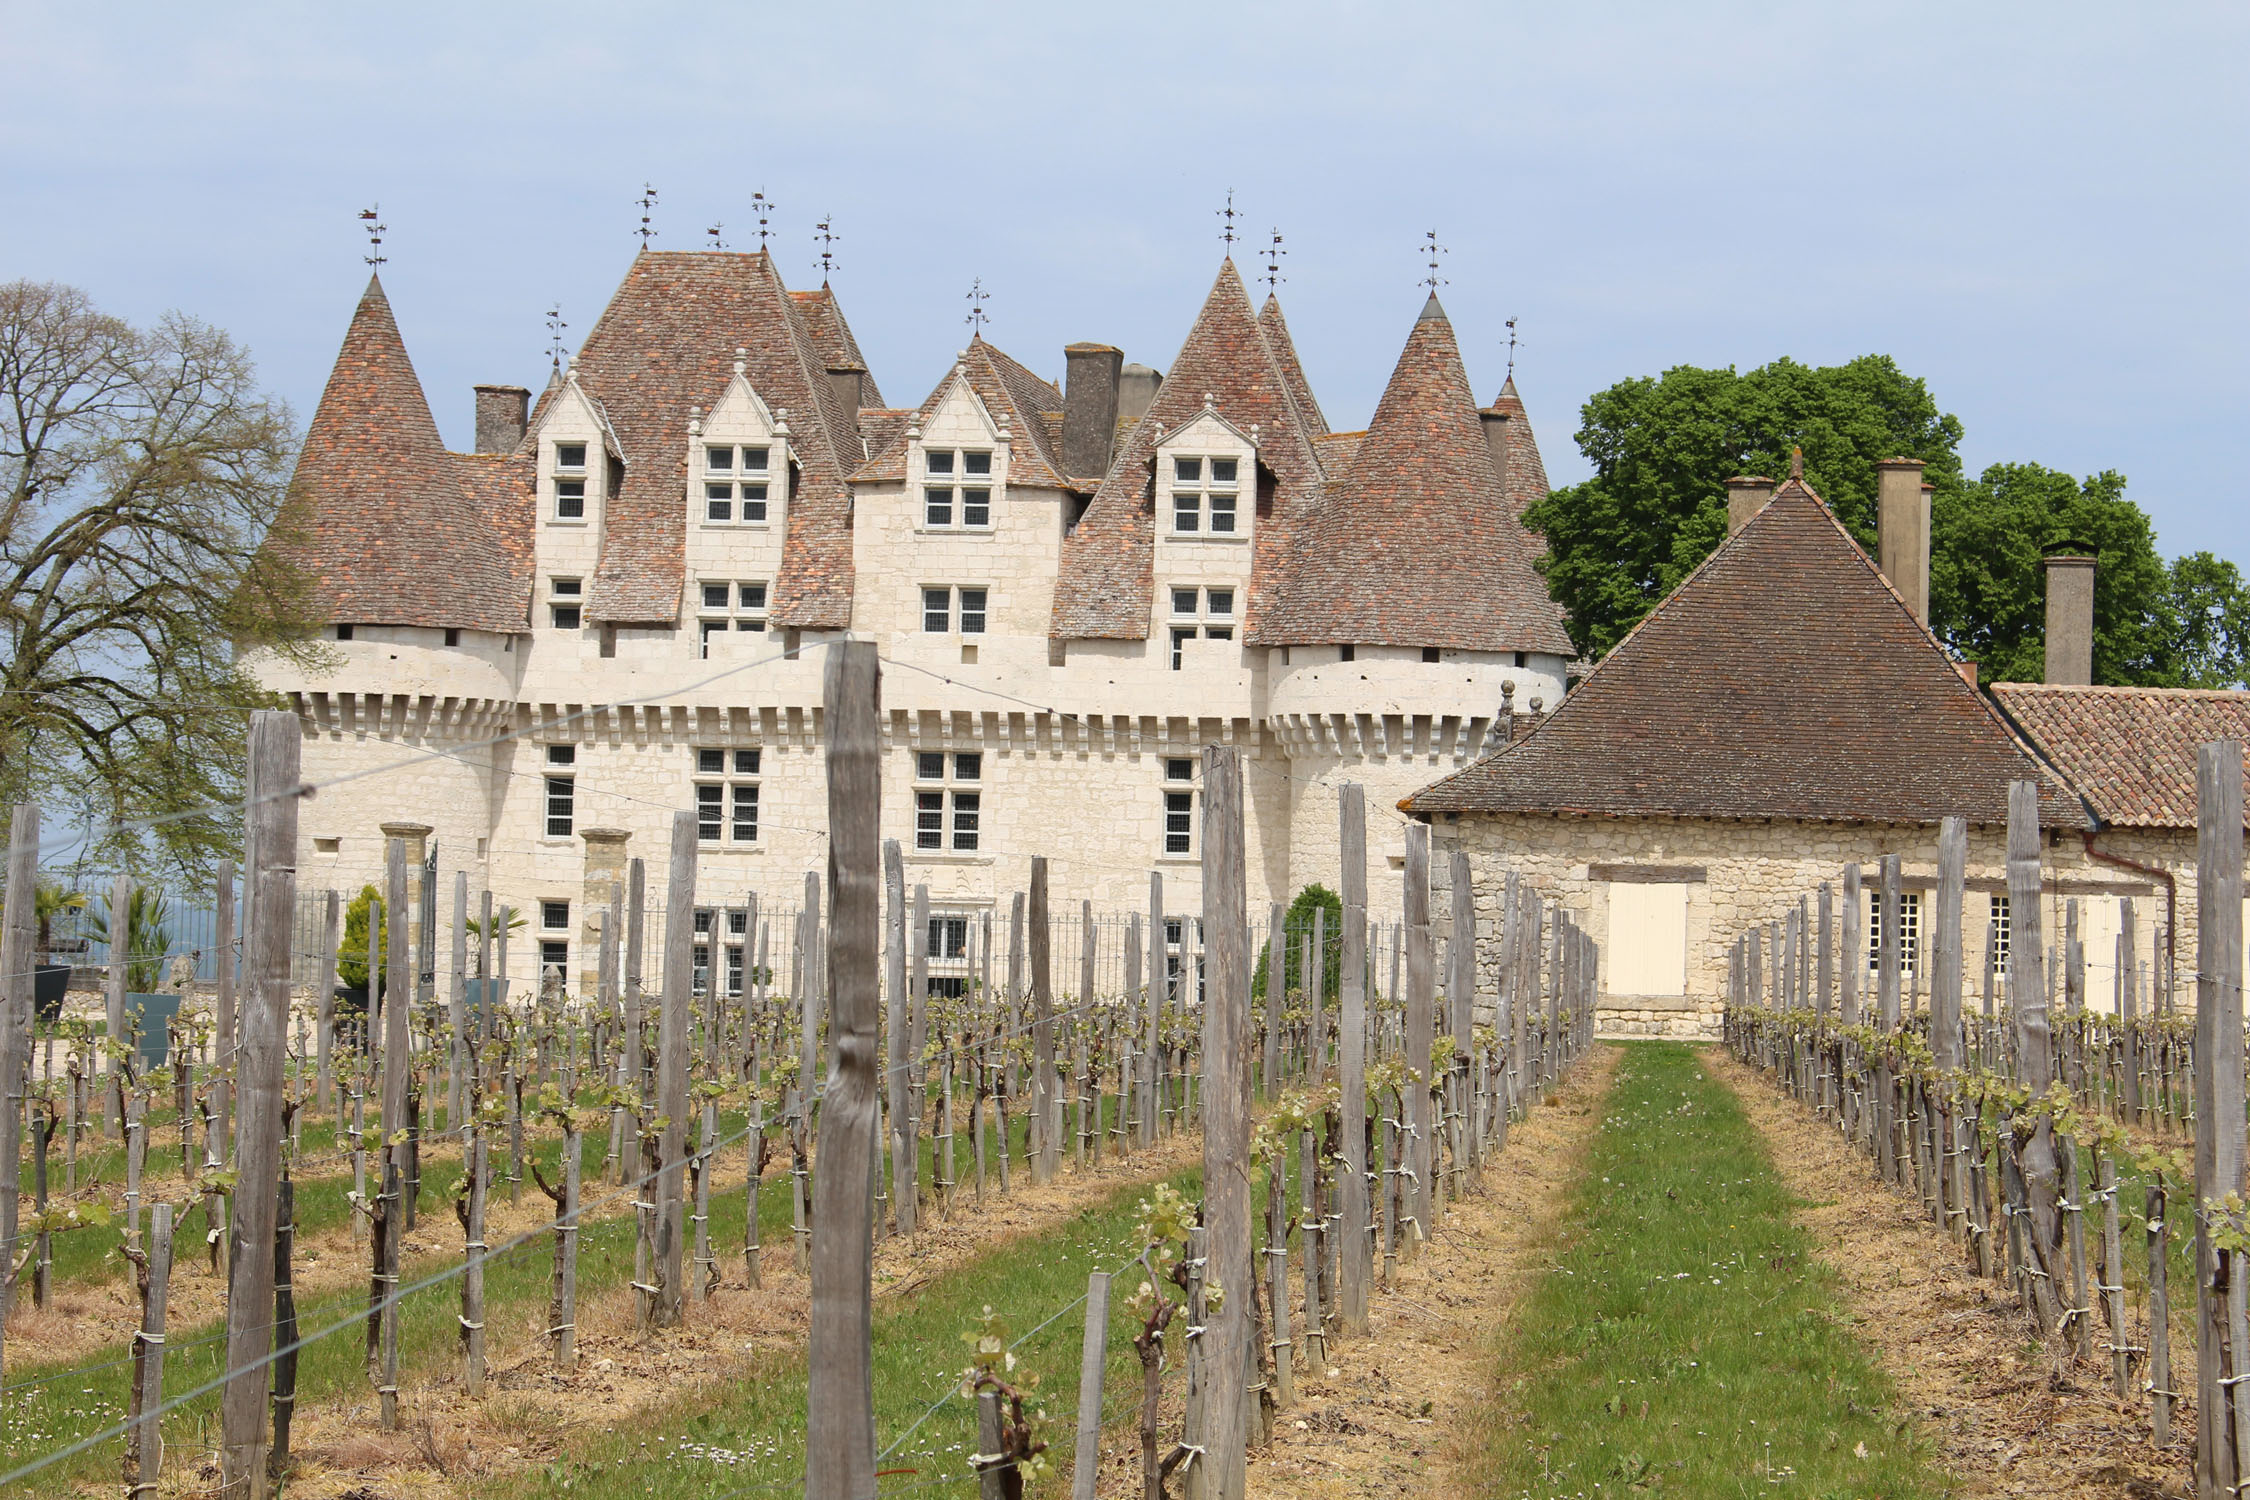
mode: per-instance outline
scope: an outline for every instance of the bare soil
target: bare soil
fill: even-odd
[[[1506,1150],[1488,1161],[1480,1190],[1449,1206],[1440,1229],[1402,1269],[1394,1290],[1373,1293],[1367,1339],[1331,1343],[1326,1367],[1297,1374],[1297,1405],[1277,1415],[1273,1444],[1251,1454],[1249,1500],[1353,1500],[1357,1497],[1466,1494],[1451,1436],[1465,1413],[1491,1399],[1492,1341],[1501,1336],[1522,1292],[1549,1265],[1551,1239],[1621,1054],[1616,1047],[1597,1046],[1565,1082],[1555,1100],[1512,1129]]]
[[[2105,1370],[2083,1365],[2039,1342],[2027,1316],[1994,1285],[1973,1275],[1952,1243],[1928,1221],[1919,1202],[1883,1187],[1870,1164],[1814,1113],[1716,1046],[1703,1054],[1710,1074],[1734,1089],[1751,1121],[1769,1141],[1775,1168],[1806,1205],[1797,1216],[1841,1279],[1854,1330],[1895,1382],[1901,1398],[1967,1496],[2118,1497],[2186,1496],[2193,1492],[2194,1419],[2189,1401],[2175,1411],[2171,1445],[2154,1450],[2144,1399],[2118,1400],[2107,1387]]]

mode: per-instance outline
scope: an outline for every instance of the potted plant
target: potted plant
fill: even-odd
[[[499,992],[497,978],[486,975],[470,978],[466,987],[466,1005],[471,1018],[475,1018],[487,1003],[498,1003],[506,998]],[[524,910],[510,906],[496,908],[492,922],[494,939],[497,944],[505,944],[528,924]],[[480,918],[472,918],[466,923],[472,954],[480,952],[484,935],[484,924]]]
[[[51,959],[54,944],[52,929],[54,920],[65,912],[84,911],[88,905],[88,897],[54,880],[41,878],[36,887],[35,910],[38,935],[38,952]],[[49,1026],[58,1023],[67,994],[71,970],[71,965],[40,962],[35,965],[35,1006],[39,1022]]]
[[[139,1033],[144,1063],[151,1067],[163,1065],[170,1023],[177,1012],[182,998],[180,990],[157,992],[171,945],[169,902],[159,889],[136,885],[129,897],[123,941],[126,960],[126,993],[127,1025]],[[113,942],[106,914],[97,908],[89,913],[90,934],[98,941]]]

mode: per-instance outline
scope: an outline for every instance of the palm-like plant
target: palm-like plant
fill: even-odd
[[[162,975],[162,961],[169,954],[172,938],[168,925],[170,913],[168,900],[159,889],[137,885],[130,893],[127,909],[124,953],[128,961],[127,974],[128,989],[136,993],[153,993]],[[89,914],[90,935],[97,941],[111,942],[107,913],[95,907]]]
[[[69,889],[59,881],[43,878],[37,882],[35,898],[38,950],[41,955],[50,954],[53,945],[52,928],[53,921],[65,912],[87,909],[89,901],[84,893]]]

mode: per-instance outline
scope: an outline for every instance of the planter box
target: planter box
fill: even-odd
[[[125,998],[128,1026],[137,1026],[139,1033],[138,1047],[143,1071],[150,1071],[164,1066],[168,1058],[170,1025],[179,1010],[181,997],[178,993],[128,993]]]
[[[70,985],[72,970],[70,965],[41,964],[36,966],[35,979],[35,1006],[38,1021],[51,1026],[59,1021]]]

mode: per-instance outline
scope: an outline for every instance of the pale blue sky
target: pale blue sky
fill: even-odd
[[[991,288],[989,337],[1043,373],[1060,376],[1062,343],[1091,337],[1168,365],[1218,262],[1218,207],[1231,186],[1253,238],[1278,225],[1290,248],[1281,292],[1317,393],[1336,427],[1364,424],[1419,305],[1423,230],[1447,244],[1444,293],[1481,396],[1501,381],[1505,317],[1522,318],[1518,378],[1557,483],[1585,474],[1570,437],[1590,391],[1667,367],[1892,354],[1965,421],[1970,468],[2006,458],[2127,472],[2168,553],[2210,547],[2250,567],[2245,501],[2250,318],[2249,11],[2239,5],[1005,5],[67,6],[0,0],[0,276],[67,279],[134,319],[181,307],[247,340],[267,377],[308,419],[365,272],[355,211],[378,199],[391,230],[385,280],[443,430],[467,446],[472,382],[545,378],[543,310],[559,298],[575,339],[587,332],[633,251],[642,181],[659,186],[658,248],[694,248],[720,219],[735,247],[752,244],[752,190],[778,201],[776,252],[792,286],[818,285],[812,224],[831,213],[843,238],[835,284],[889,400],[918,402],[960,345],[971,277]]]

